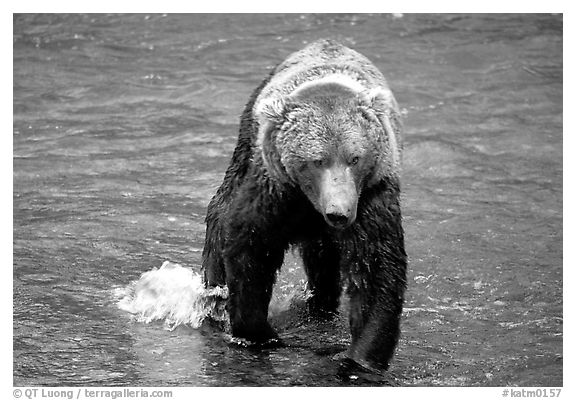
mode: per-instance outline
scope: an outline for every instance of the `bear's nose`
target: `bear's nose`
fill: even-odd
[[[349,220],[348,216],[345,215],[340,213],[327,213],[326,216],[328,223],[334,227],[339,228],[343,228],[349,225]]]

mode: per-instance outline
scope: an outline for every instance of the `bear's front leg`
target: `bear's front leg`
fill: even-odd
[[[272,263],[263,263],[253,254],[249,250],[244,253],[226,259],[226,280],[229,292],[227,307],[233,336],[261,344],[279,338],[267,320],[268,310],[275,278],[276,264],[282,264],[282,260]]]
[[[350,322],[352,341],[348,354],[349,359],[369,370],[386,370],[393,355],[400,332],[400,321],[406,284],[406,272],[407,266],[400,212],[398,205],[398,196],[387,191],[373,197],[363,205],[358,224],[348,238],[345,263],[349,274],[348,279],[347,292],[350,297]]]
[[[362,367],[370,371],[387,370],[398,340],[400,329],[400,320],[402,309],[402,293],[388,293],[384,287],[373,288],[380,293],[367,293],[358,287],[351,286],[348,292],[350,296],[350,323],[352,338],[352,343],[348,353],[348,357]],[[390,301],[383,298],[395,297],[395,301]]]
[[[226,246],[224,253],[225,272],[229,295],[227,305],[233,336],[262,344],[278,338],[276,333],[267,321],[269,305],[271,298],[277,270],[281,267],[283,261],[285,248],[279,244],[281,240],[276,237],[278,230],[271,230],[268,224],[263,222],[271,220],[245,212],[231,214],[228,227]]]

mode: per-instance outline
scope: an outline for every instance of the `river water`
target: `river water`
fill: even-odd
[[[275,289],[271,317],[287,347],[254,352],[232,344],[226,334],[214,328],[170,321],[166,313],[148,319],[128,302],[138,284],[155,281],[162,289],[152,295],[178,297],[165,307],[191,308],[188,289],[193,289],[200,266],[206,206],[220,183],[235,145],[240,113],[251,92],[277,62],[317,38],[332,37],[368,56],[387,76],[405,115],[402,202],[409,267],[409,280],[401,338],[390,372],[396,385],[507,386],[561,386],[563,366],[562,173],[563,20],[561,15],[143,15],[99,15],[18,15],[14,16],[13,181],[13,380],[15,385],[179,385],[183,386],[288,385],[330,386],[344,384],[335,377],[339,357],[349,342],[345,318],[326,324],[301,321],[288,305],[301,294],[305,279],[297,257],[288,256]],[[158,269],[166,261],[182,265]]]

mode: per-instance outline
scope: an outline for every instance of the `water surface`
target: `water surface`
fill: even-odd
[[[142,15],[18,15],[14,16],[13,185],[13,364],[15,385],[180,385],[199,386],[262,385],[340,385],[335,375],[339,354],[350,343],[344,319],[324,326],[281,317],[274,320],[289,347],[255,352],[231,345],[217,330],[181,325],[169,331],[161,320],[145,324],[118,307],[118,291],[167,260],[199,272],[206,206],[219,185],[235,144],[240,113],[251,92],[274,65],[316,38],[332,37],[365,54],[386,74],[404,112],[405,124],[402,204],[409,262],[409,282],[400,343],[390,371],[399,385],[528,386],[561,386],[563,357],[562,246],[562,15]],[[274,299],[277,310],[286,310],[287,301],[305,285],[298,259],[289,255],[278,281]]]

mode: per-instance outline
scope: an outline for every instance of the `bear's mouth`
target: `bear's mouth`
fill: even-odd
[[[342,230],[350,226],[354,222],[354,218],[352,216],[348,216],[340,213],[327,213],[323,215],[328,225],[336,229]]]

